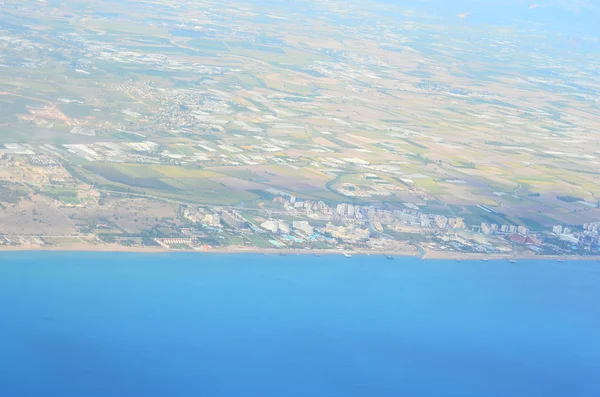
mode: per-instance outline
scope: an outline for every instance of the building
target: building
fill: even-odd
[[[500,228],[501,232],[506,233],[510,232],[509,231],[509,226],[507,225],[502,225]]]
[[[570,234],[568,234],[562,233],[564,234],[559,235],[559,239],[570,243],[577,244],[579,243],[579,238],[576,237]]]
[[[221,223],[221,217],[217,214],[207,214],[204,219],[207,225],[208,224],[210,226],[219,226]]]
[[[203,213],[194,210],[186,209],[185,209],[183,213],[185,219],[192,223],[196,223],[201,222],[203,217]]]
[[[261,225],[262,228],[272,233],[277,233],[279,230],[279,222],[275,220],[270,220],[263,222]]]
[[[599,245],[599,236],[593,231],[587,231],[585,232],[579,236],[579,240],[578,245],[581,247],[595,251],[598,251]]]
[[[347,227],[341,226],[335,226],[330,221],[327,225],[325,230],[333,236],[337,238],[350,241],[355,241],[367,239],[370,237],[370,232],[368,228],[363,228],[352,226]]]
[[[523,226],[518,226],[517,231],[520,234],[526,236],[529,234],[529,229]]]
[[[164,238],[162,239],[154,239],[154,241],[163,247],[168,249],[175,248],[180,248],[191,247],[195,241],[193,239],[185,238]]]
[[[508,238],[511,242],[519,244],[525,244],[527,240],[527,238],[519,234],[513,233],[508,236]]]
[[[347,215],[351,217],[353,217],[355,214],[355,207],[351,204],[350,203],[347,207]]]
[[[511,233],[517,233],[518,229],[517,226],[513,225],[511,225],[508,227],[508,231]]]
[[[225,223],[226,223],[232,227],[238,229],[244,229],[248,227],[248,224],[246,220],[242,218],[239,214],[233,211],[224,211],[221,213],[221,217]]]
[[[541,240],[534,236],[528,236],[526,240],[526,244],[529,244],[537,246],[541,246],[543,244]]]
[[[481,232],[486,235],[492,234],[493,231],[492,230],[491,225],[490,225],[486,223],[482,223],[481,226]]]
[[[300,231],[306,235],[312,235],[314,232],[314,228],[306,221],[294,221],[292,225],[294,229]]]
[[[451,228],[460,229],[464,229],[466,226],[463,219],[461,218],[450,218],[448,222],[448,223]]]
[[[554,225],[552,229],[553,233],[557,234],[558,235],[562,234],[563,230],[563,227],[560,225]]]
[[[364,228],[356,227],[353,231],[353,236],[357,239],[361,240],[368,239],[370,236],[370,231],[368,228]]]
[[[400,220],[410,224],[414,224],[419,223],[420,219],[418,216],[411,213],[405,212],[396,212],[398,213],[394,213],[395,217]]]
[[[524,244],[538,246],[542,245],[542,243],[540,240],[533,236],[526,236],[519,234],[512,234],[508,236],[508,238],[511,242],[519,244]]]
[[[437,215],[436,215],[434,219],[435,223],[438,228],[446,228],[448,224],[448,220],[445,216]]]
[[[279,231],[282,233],[287,234],[289,234],[291,230],[289,225],[287,222],[280,220],[278,221],[277,222]]]
[[[563,232],[563,234],[567,235],[572,234],[572,230],[568,227],[564,227]]]

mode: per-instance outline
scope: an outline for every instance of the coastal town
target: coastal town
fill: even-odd
[[[0,168],[5,176],[2,198],[5,230],[11,227],[14,231],[0,234],[0,249],[121,249],[145,251],[168,250],[223,252],[338,253],[348,255],[355,253],[381,253],[391,257],[395,255],[466,257],[475,255],[482,258],[549,256],[560,258],[569,256],[590,257],[600,255],[600,222],[591,222],[580,225],[554,225],[546,230],[534,230],[506,219],[506,223],[482,222],[474,225],[469,219],[474,217],[466,207],[453,211],[448,207],[446,215],[428,199],[422,206],[410,203],[380,204],[334,203],[303,198],[272,188],[260,192],[260,199],[252,206],[203,205],[134,193],[125,189],[112,191],[77,181],[62,164],[64,154],[56,147],[8,144],[0,156]],[[6,215],[17,209],[21,213],[31,211],[32,219],[44,233],[32,233],[25,222],[15,220],[13,225]],[[485,214],[499,215],[490,207],[481,205],[473,207]],[[142,153],[157,146],[150,143],[141,143],[136,153]],[[142,200],[149,206],[145,209],[138,205]],[[138,161],[144,161],[144,154],[139,154]],[[365,178],[376,178],[370,172]],[[116,207],[122,211],[113,213]]]

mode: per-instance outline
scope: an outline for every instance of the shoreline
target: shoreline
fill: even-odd
[[[310,255],[319,256],[342,255],[347,254],[353,256],[390,256],[396,258],[417,258],[423,260],[436,260],[477,261],[488,260],[492,261],[525,260],[588,261],[600,261],[600,256],[559,256],[526,254],[508,255],[472,253],[461,253],[427,250],[424,255],[417,251],[409,250],[404,251],[386,250],[379,251],[367,250],[353,250],[349,251],[333,249],[320,250],[316,249],[274,249],[246,247],[235,247],[207,250],[187,250],[169,249],[161,247],[128,247],[117,245],[105,245],[99,246],[88,244],[73,244],[61,246],[35,246],[31,245],[17,246],[0,246],[0,253],[17,252],[49,252],[116,253],[162,254],[169,253],[208,254],[247,254],[270,255]]]

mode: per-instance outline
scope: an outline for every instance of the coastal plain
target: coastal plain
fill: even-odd
[[[214,1],[151,1],[127,2],[6,0],[0,14],[0,240],[3,247],[61,248],[76,247],[218,251],[269,250],[330,250],[342,252],[435,252],[450,256],[465,254],[512,256],[545,255],[595,255],[599,253],[600,149],[597,136],[600,126],[597,39],[579,36],[566,51],[560,35],[549,28],[486,25],[458,18],[448,19],[387,3],[300,2],[290,8],[276,2],[237,1],[231,8]]]

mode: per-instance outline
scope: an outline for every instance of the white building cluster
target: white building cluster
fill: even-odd
[[[486,223],[482,223],[480,227],[482,233],[486,235],[490,235],[502,233],[503,234],[519,234],[523,236],[529,236],[530,231],[527,227],[523,226],[507,225],[502,225]]]

